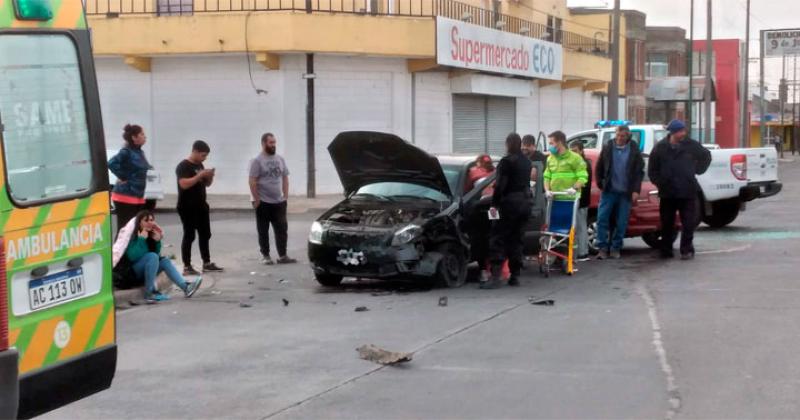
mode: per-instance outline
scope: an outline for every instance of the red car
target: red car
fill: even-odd
[[[661,237],[660,230],[659,200],[657,187],[650,182],[645,172],[645,178],[643,182],[639,199],[632,207],[625,236],[626,238],[641,237],[650,247],[657,248]],[[593,176],[589,214],[589,230],[590,244],[594,244],[596,233],[597,210],[599,205],[601,191],[596,182],[596,177]],[[592,149],[587,149],[584,154],[592,163],[592,174],[594,174],[595,164],[599,157],[600,150]],[[647,162],[647,154],[644,161]]]

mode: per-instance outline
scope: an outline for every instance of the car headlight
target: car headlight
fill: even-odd
[[[320,222],[316,221],[312,223],[309,236],[309,242],[314,244],[321,245],[324,232],[324,228]]]
[[[392,242],[392,246],[404,245],[412,241],[422,232],[422,228],[418,225],[410,224],[399,230],[394,234]]]

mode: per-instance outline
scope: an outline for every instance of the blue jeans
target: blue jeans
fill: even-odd
[[[170,280],[178,286],[182,290],[186,291],[187,285],[183,277],[175,268],[168,258],[162,257],[155,253],[149,252],[133,263],[133,269],[136,275],[141,278],[144,277],[145,283],[145,289],[146,293],[152,293],[156,292],[156,278],[159,273],[165,272]]]
[[[597,236],[596,245],[598,249],[603,250],[621,250],[628,222],[630,212],[632,204],[630,195],[626,193],[607,192],[603,192],[601,198],[598,211],[597,222]],[[610,224],[613,216],[615,223],[615,227],[612,238],[609,238],[610,234]]]

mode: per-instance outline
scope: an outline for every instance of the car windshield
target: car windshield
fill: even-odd
[[[464,187],[459,187],[459,181],[460,167],[450,167],[446,166],[442,169],[448,183],[449,189],[450,187],[451,192],[455,193],[459,191]]]
[[[363,186],[357,190],[356,195],[378,196],[389,199],[394,198],[417,198],[433,200],[439,202],[450,202],[449,197],[437,190],[423,186],[411,183],[397,182],[379,182]]]

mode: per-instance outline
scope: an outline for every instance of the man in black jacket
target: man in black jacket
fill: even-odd
[[[661,254],[662,258],[673,258],[673,244],[676,237],[675,228],[675,213],[679,211],[682,227],[680,250],[682,259],[686,260],[694,258],[693,235],[698,222],[697,201],[699,187],[695,176],[705,173],[711,162],[711,153],[699,143],[689,138],[685,124],[679,120],[673,120],[667,127],[670,135],[656,144],[650,154],[648,173],[651,181],[658,187],[660,199],[660,220],[662,228],[662,237]]]
[[[490,247],[491,279],[479,286],[483,289],[494,289],[502,286],[501,274],[503,262],[508,258],[510,271],[509,286],[519,286],[519,278],[522,265],[523,237],[524,228],[530,215],[533,203],[530,182],[532,163],[522,152],[521,147],[522,141],[518,133],[510,133],[506,140],[507,155],[497,164],[497,175],[490,213],[499,211],[499,219],[492,221],[489,243]]]
[[[644,161],[638,143],[631,141],[632,137],[628,126],[619,126],[616,131],[616,138],[604,145],[597,163],[595,175],[598,187],[602,190],[597,219],[597,237],[596,244],[599,249],[598,259],[605,259],[609,257],[616,259],[620,258],[631,207],[635,205],[638,199],[644,174]],[[612,236],[610,229],[612,217],[615,222],[615,228]]]

